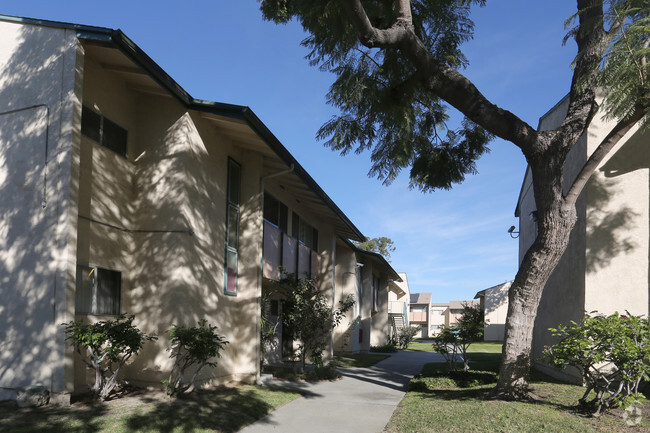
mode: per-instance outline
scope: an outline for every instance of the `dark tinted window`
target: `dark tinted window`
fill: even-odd
[[[127,157],[127,141],[128,135],[127,130],[121,127],[114,122],[91,109],[83,105],[82,110],[81,131],[83,135],[93,140],[124,157]]]
[[[101,144],[122,156],[126,157],[127,153],[127,131],[110,120],[104,117],[103,122],[102,140]]]
[[[99,143],[101,139],[101,117],[102,116],[85,106],[83,106],[82,111],[81,131],[83,135]]]

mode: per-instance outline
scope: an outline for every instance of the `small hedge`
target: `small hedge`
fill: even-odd
[[[378,346],[370,346],[370,350],[368,351],[375,353],[394,353],[398,351],[397,347],[395,345],[389,344],[384,344],[386,345]]]
[[[489,371],[452,371],[450,372],[438,372],[425,375],[419,375],[410,381],[408,388],[409,391],[425,391],[433,389],[448,388],[468,388],[495,383],[497,382],[497,374]]]

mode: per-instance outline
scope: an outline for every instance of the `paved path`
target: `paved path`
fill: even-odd
[[[320,432],[353,433],[374,433],[383,431],[397,405],[404,396],[408,382],[412,376],[420,372],[423,365],[429,362],[445,362],[441,355],[430,352],[401,351],[369,368],[341,368],[344,379],[334,382],[326,382],[312,383],[277,381],[277,385],[303,389],[307,394],[303,397],[295,400],[245,428],[240,433],[259,433],[273,431],[288,433]]]

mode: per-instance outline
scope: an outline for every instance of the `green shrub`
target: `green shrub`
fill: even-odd
[[[225,338],[216,333],[217,327],[210,324],[204,319],[198,322],[199,327],[187,327],[180,325],[173,325],[169,331],[171,344],[171,353],[170,357],[174,358],[174,364],[168,379],[163,381],[166,386],[166,391],[169,396],[185,393],[193,384],[199,373],[205,366],[216,367],[217,363],[209,360],[220,357],[220,352],[228,342]],[[184,382],[186,368],[191,366],[198,366],[188,383]]]
[[[409,345],[420,330],[420,328],[414,327],[408,326],[410,327],[404,327],[399,330],[397,339],[401,349],[407,349]]]
[[[646,318],[631,315],[623,316],[616,313],[609,316],[594,316],[586,315],[580,323],[573,322],[568,326],[561,325],[550,329],[553,336],[560,340],[551,347],[545,347],[544,357],[560,370],[570,365],[577,368],[581,373],[586,386],[586,390],[580,401],[585,404],[587,396],[592,390],[596,393],[593,401],[598,415],[602,409],[619,405],[625,408],[642,398],[639,388],[641,381],[650,377],[650,324]]]
[[[308,357],[315,366],[322,367],[324,362],[322,354],[329,346],[332,329],[339,325],[346,312],[354,306],[355,302],[353,295],[349,295],[343,300],[339,302],[339,308],[333,309],[326,296],[319,290],[314,281],[307,279],[296,279],[294,275],[289,275],[279,283],[277,289],[284,297],[282,312],[283,326],[292,333],[298,343],[298,354],[304,371]]]
[[[496,383],[498,377],[496,373],[487,371],[451,371],[447,372],[433,372],[427,375],[419,375],[412,379],[407,389],[417,391],[424,391],[434,389],[459,388],[468,388]]]
[[[378,346],[370,346],[370,352],[385,353],[394,353],[398,351],[397,347],[395,345],[389,344],[384,344],[386,345]]]
[[[469,370],[469,358],[467,355],[468,348],[474,342],[479,341],[483,334],[485,324],[483,310],[478,306],[474,306],[464,305],[462,313],[456,324],[450,327],[446,327],[437,335],[432,339],[434,340],[433,347],[434,351],[443,355],[447,363],[449,370],[455,370],[455,360],[457,355],[462,356],[463,366],[463,370]]]
[[[325,366],[317,366],[312,369],[306,376],[306,380],[311,381],[330,380],[334,380],[340,378],[341,374],[337,371],[335,366],[331,363]]]
[[[91,389],[96,399],[105,400],[118,383],[117,377],[120,370],[123,366],[133,355],[138,355],[145,341],[152,341],[158,338],[154,335],[147,335],[133,325],[134,316],[119,315],[115,320],[100,321],[93,324],[85,324],[80,321],[72,321],[61,325],[65,327],[66,340],[70,340],[84,363],[95,371],[95,382]]]

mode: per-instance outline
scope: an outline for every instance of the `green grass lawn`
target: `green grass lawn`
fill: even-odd
[[[470,381],[459,382],[445,373],[445,365],[438,363],[426,364],[420,377],[412,380],[406,395],[394,413],[386,429],[390,433],[434,432],[457,433],[479,432],[483,433],[528,432],[558,433],[603,432],[650,432],[650,404],[644,404],[641,424],[632,427],[628,426],[622,417],[623,411],[615,410],[595,419],[576,405],[584,390],[581,386],[561,384],[545,379],[542,374],[533,375],[532,389],[540,400],[528,402],[508,402],[488,399],[487,395],[496,379],[501,353],[501,345],[496,343],[476,343],[470,346],[468,354],[472,370],[480,370],[488,372],[474,374]],[[408,349],[431,351],[430,344],[413,343]]]
[[[369,353],[369,354],[338,355],[334,357],[334,361],[338,367],[353,367],[358,368],[369,367],[391,356],[390,355],[376,354]]]
[[[107,402],[101,405],[94,405],[78,403],[66,408],[51,407],[28,409],[0,408],[0,431],[4,433],[15,432],[104,432],[108,433],[135,432],[235,432],[300,396],[299,391],[272,387],[239,386],[230,388],[221,388],[211,391],[198,391],[178,399],[170,399],[161,393],[140,392]]]

